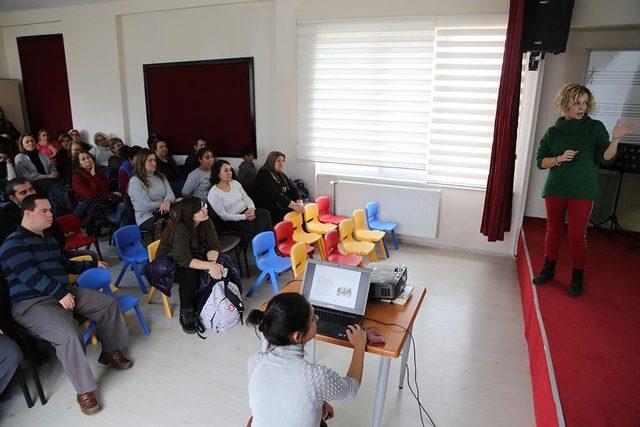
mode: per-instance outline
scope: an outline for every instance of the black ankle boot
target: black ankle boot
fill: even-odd
[[[179,320],[183,330],[185,333],[192,334],[196,333],[197,329],[195,313],[193,308],[182,309],[181,307],[180,311]]]
[[[540,273],[533,280],[533,285],[541,285],[551,281],[554,277],[556,264],[556,260],[550,260],[545,258],[544,266]]]
[[[578,269],[574,268],[572,272],[572,279],[570,285],[568,289],[568,295],[572,297],[578,297],[582,294],[583,288],[583,277],[584,269]]]

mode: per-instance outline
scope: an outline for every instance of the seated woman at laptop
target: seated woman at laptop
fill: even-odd
[[[247,318],[247,323],[256,327],[262,334],[262,351],[251,356],[248,363],[249,389],[249,399],[254,425],[266,426],[279,425],[313,427],[326,425],[324,421],[333,417],[333,409],[327,401],[334,400],[353,400],[356,396],[361,382],[365,349],[367,341],[366,332],[358,325],[348,327],[347,336],[354,349],[347,375],[343,377],[325,366],[309,362],[304,359],[304,345],[315,337],[317,317],[311,305],[302,295],[295,293],[284,293],[275,296],[269,302],[265,311],[253,310]]]

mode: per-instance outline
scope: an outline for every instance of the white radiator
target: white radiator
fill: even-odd
[[[335,182],[335,208],[338,214],[351,217],[354,210],[360,208],[364,209],[367,203],[371,201],[377,201],[379,209],[379,219],[386,221],[392,221],[397,223],[396,233],[406,236],[429,238],[437,238],[437,232],[440,198],[441,190],[431,189],[341,180]]]

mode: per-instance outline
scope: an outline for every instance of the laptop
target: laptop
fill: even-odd
[[[343,340],[347,340],[346,330],[348,325],[360,324],[363,319],[366,307],[372,270],[332,263],[314,259],[309,259],[306,268],[302,284],[302,293],[310,302],[319,318],[317,325],[317,332],[323,335]]]

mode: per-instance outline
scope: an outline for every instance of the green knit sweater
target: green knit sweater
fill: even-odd
[[[609,135],[603,123],[586,115],[580,120],[567,120],[563,117],[558,118],[554,126],[550,127],[543,136],[537,152],[537,167],[542,169],[541,165],[543,158],[560,156],[567,150],[579,151],[571,162],[563,162],[558,166],[554,166],[550,168],[542,193],[542,197],[550,196],[564,198],[591,200],[597,200],[599,193],[599,175],[598,171],[600,165],[613,163],[615,157],[608,161],[604,160],[603,155],[609,144]]]

